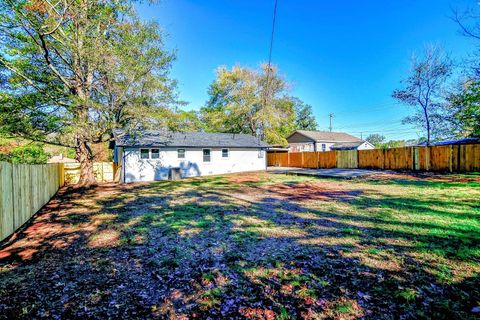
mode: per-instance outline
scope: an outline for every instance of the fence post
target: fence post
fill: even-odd
[[[449,171],[451,174],[453,167],[452,169],[453,158],[452,160],[453,156],[453,145],[450,145],[449,148]]]
[[[16,180],[15,177],[16,165],[14,164],[12,164],[11,177],[11,199],[12,217],[13,227],[15,231],[17,227],[17,224],[15,210],[15,185],[14,181]]]
[[[425,153],[425,170],[428,171],[429,171],[430,167],[430,150],[429,146],[424,147],[426,148]]]
[[[382,149],[383,158],[383,162],[382,169],[385,170],[386,164],[385,165],[386,159],[386,149],[384,149],[386,148]]]

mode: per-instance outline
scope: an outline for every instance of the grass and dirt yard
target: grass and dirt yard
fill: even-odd
[[[26,227],[0,248],[0,318],[168,318],[177,319],[198,318],[305,319],[402,318],[476,318],[480,312],[480,176],[446,176],[416,177],[405,175],[390,175],[352,180],[342,180],[263,173],[233,175],[129,185],[103,185],[88,191],[62,190]]]

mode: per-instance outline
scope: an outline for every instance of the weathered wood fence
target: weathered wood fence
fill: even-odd
[[[98,182],[109,182],[113,181],[116,169],[113,162],[94,162],[93,167],[95,176]],[[80,175],[80,163],[64,163],[65,184],[74,184],[78,182]]]
[[[27,165],[15,165],[4,162],[0,162],[0,241],[6,238],[22,225],[39,210],[42,206],[46,204],[50,199],[64,183],[63,168],[63,164]]]
[[[78,182],[80,170],[80,165],[77,163],[65,163],[38,165],[15,165],[5,162],[0,162],[0,241],[6,238],[26,222],[44,205],[45,205],[61,186]],[[114,181],[115,168],[114,163],[104,162],[94,163],[94,171],[98,182]]]
[[[313,168],[351,168],[374,169],[399,170],[434,171],[439,172],[480,172],[480,144],[469,144],[465,145],[454,145],[423,147],[411,147],[384,149],[364,150],[313,152],[285,153],[268,153],[268,166],[292,167]]]

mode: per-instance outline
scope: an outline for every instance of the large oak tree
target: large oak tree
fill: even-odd
[[[0,0],[0,130],[4,133],[20,136],[33,140],[75,148],[76,159],[80,162],[81,172],[79,184],[87,186],[95,183],[90,145],[110,139],[111,130],[116,127],[131,128],[157,126],[166,109],[176,101],[174,93],[175,83],[169,79],[168,74],[174,56],[164,48],[162,33],[156,23],[146,23],[138,19],[133,8],[134,1],[107,0]]]
[[[289,96],[289,86],[285,79],[279,75],[276,67],[264,64],[259,70],[238,66],[229,69],[222,67],[217,70],[217,76],[208,91],[209,99],[206,105],[200,112],[206,131],[234,133],[244,133],[253,135],[273,144],[287,144],[285,138],[296,129],[316,129],[316,122],[312,114],[311,107],[305,104],[300,100]]]

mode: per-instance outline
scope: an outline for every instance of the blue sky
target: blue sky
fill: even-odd
[[[410,56],[415,52],[420,52],[427,43],[435,43],[444,47],[455,59],[462,59],[474,50],[474,44],[468,39],[460,35],[457,26],[450,20],[451,8],[464,8],[468,5],[477,5],[475,1],[461,0],[440,0],[364,1],[278,0],[277,21],[272,60],[291,85],[291,93],[312,106],[320,128],[327,129],[329,124],[328,113],[334,113],[333,125],[334,131],[343,131],[364,137],[371,133],[380,133],[391,139],[416,138],[420,131],[401,124],[401,119],[412,111],[409,107],[398,105],[391,97],[391,92],[400,85],[400,81],[408,73]],[[179,83],[180,98],[190,103],[185,109],[198,109],[207,101],[207,88],[215,78],[215,69],[223,65],[230,67],[236,64],[255,68],[267,60],[274,0],[164,0],[156,6],[142,5],[137,9],[143,18],[157,20],[168,35],[166,42],[168,48],[177,51],[177,58],[171,74]]]

